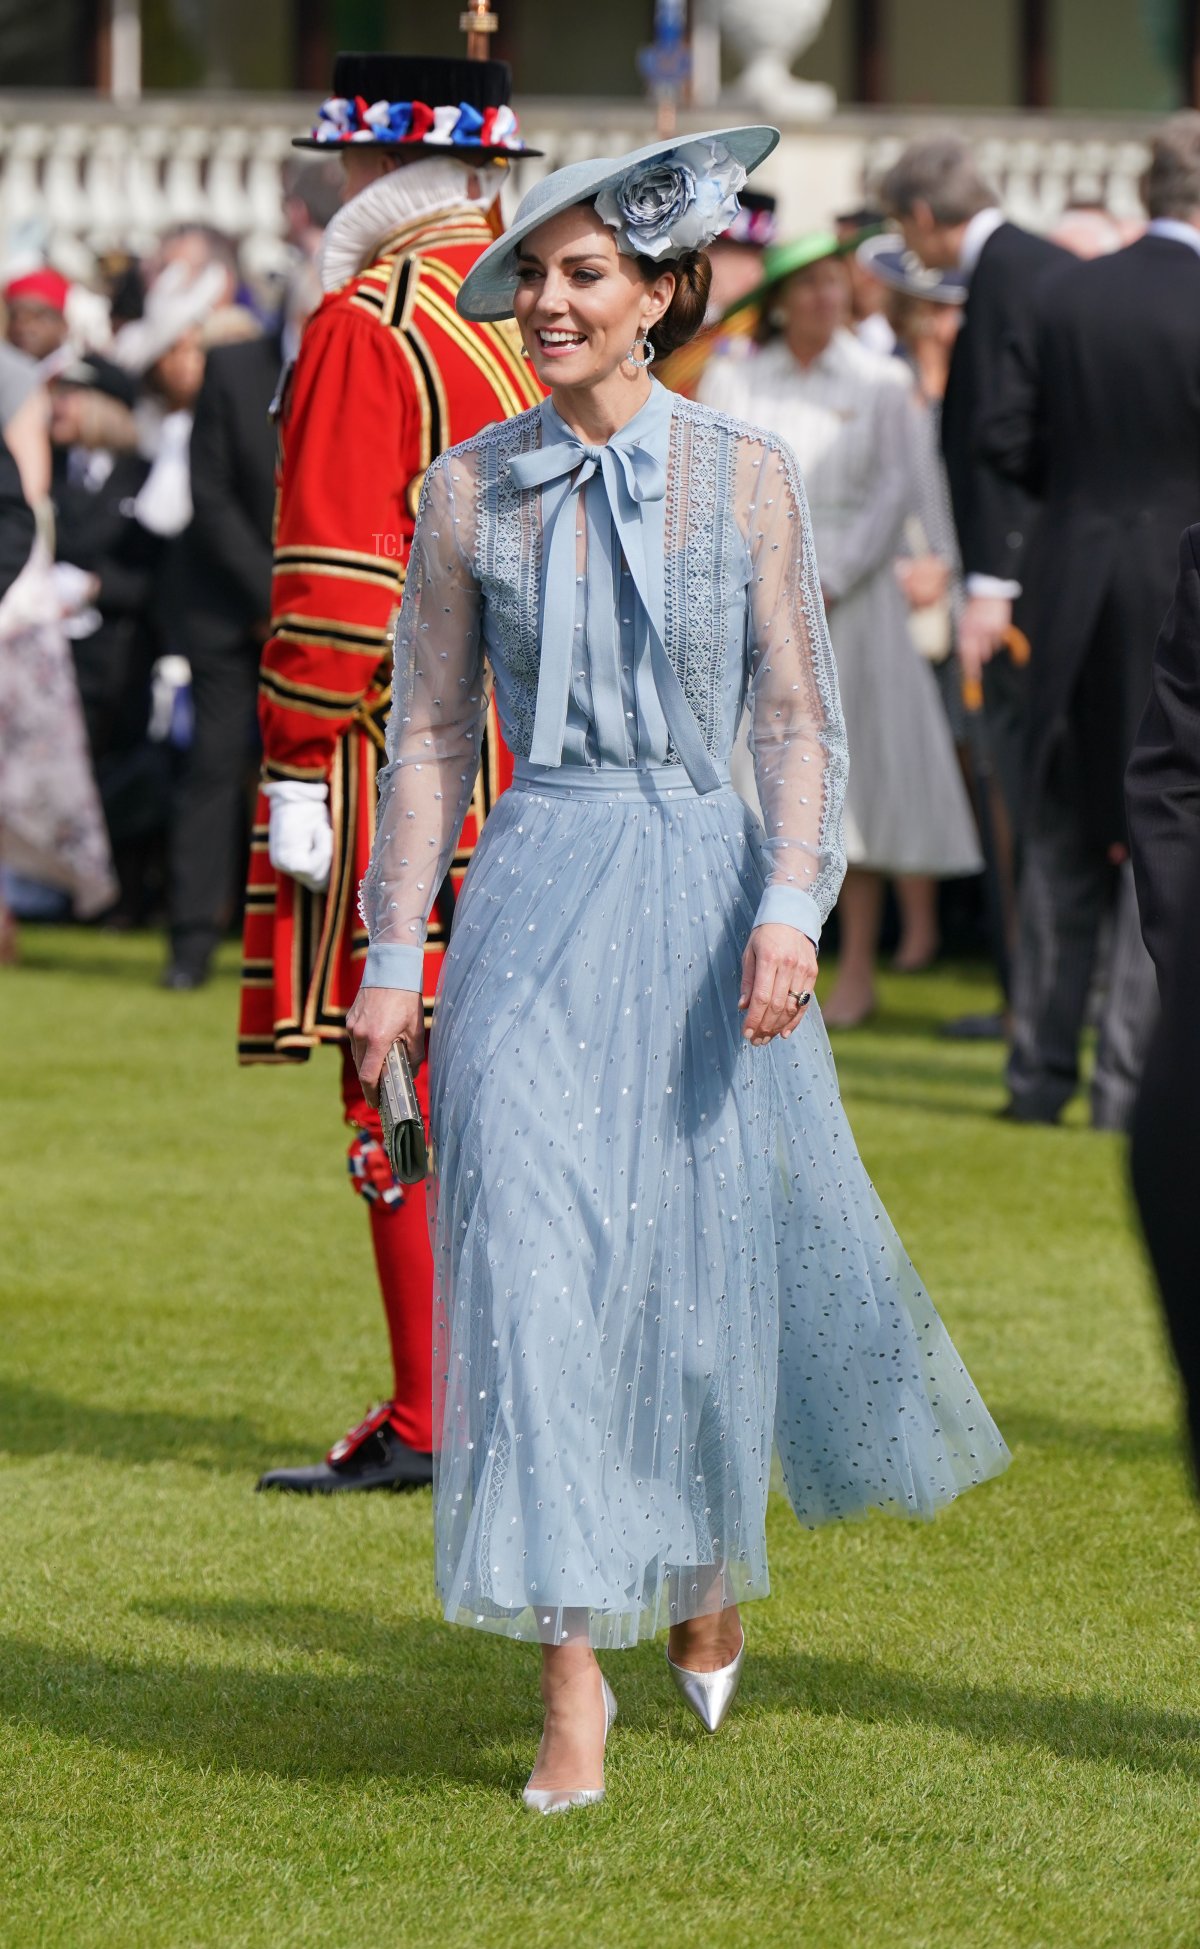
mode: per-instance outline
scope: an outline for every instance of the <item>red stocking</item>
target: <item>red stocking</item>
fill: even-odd
[[[432,1257],[428,1232],[425,1189],[420,1185],[405,1188],[400,1202],[379,1142],[381,1132],[377,1114],[366,1103],[348,1049],[344,1056],[343,1093],[347,1122],[359,1133],[350,1149],[351,1180],[367,1199],[372,1239],[393,1359],[392,1422],[404,1443],[423,1454],[432,1452]],[[427,1114],[427,1066],[421,1067],[415,1082],[423,1114]]]

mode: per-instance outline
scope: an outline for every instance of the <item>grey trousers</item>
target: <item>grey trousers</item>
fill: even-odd
[[[1037,1118],[1055,1119],[1075,1092],[1079,1078],[1079,1050],[1105,922],[1111,921],[1111,950],[1098,1021],[1098,1044],[1091,1093],[1092,1122],[1096,1128],[1126,1130],[1130,1121],[1147,1049],[1158,1015],[1155,971],[1142,941],[1131,865],[1113,866],[1090,830],[1083,807],[1069,793],[1047,789],[1039,792],[1025,829],[1019,908],[1019,931],[1013,1010],[1013,1039],[1007,1078],[1015,1109]]]

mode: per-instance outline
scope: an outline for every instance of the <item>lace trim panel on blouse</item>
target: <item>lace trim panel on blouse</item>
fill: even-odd
[[[730,492],[729,441],[723,437],[713,412],[681,398],[673,403],[667,486],[664,642],[710,756],[718,756],[723,727],[721,707],[726,673],[726,630],[730,589],[726,540]],[[680,762],[673,746],[668,751],[668,762]]]
[[[465,447],[476,456],[476,570],[503,645],[510,682],[510,717],[505,733],[514,756],[527,759],[532,745],[540,662],[539,624],[542,545],[539,494],[522,491],[512,478],[508,463],[516,454],[533,450],[540,442],[540,412],[535,409],[476,435]]]

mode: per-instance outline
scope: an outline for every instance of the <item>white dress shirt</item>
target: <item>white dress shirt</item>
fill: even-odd
[[[1152,220],[1146,227],[1145,235],[1162,237],[1181,243],[1200,254],[1200,230],[1187,221],[1170,218],[1158,218]]]
[[[994,233],[1006,220],[1003,211],[997,207],[989,207],[976,213],[966,225],[959,254],[959,270],[969,280],[972,276],[984,247]]]

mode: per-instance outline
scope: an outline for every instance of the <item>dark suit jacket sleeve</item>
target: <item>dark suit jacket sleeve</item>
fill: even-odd
[[[216,360],[210,361],[196,407],[190,447],[194,539],[205,556],[219,565],[245,597],[249,615],[266,620],[269,615],[273,552],[248,513],[238,486],[235,430],[238,407],[234,393]]]
[[[1036,497],[1041,493],[1044,463],[1041,368],[1036,328],[1009,335],[1002,348],[994,389],[981,414],[977,432],[977,452],[984,465]]]
[[[945,445],[966,576],[985,575],[1017,582],[1023,579],[1026,536],[1033,513],[1029,484],[1037,478],[1040,465],[1036,439],[1037,355],[1034,339],[1037,317],[1049,298],[1049,281],[1074,261],[1066,253],[1007,224],[986,245],[973,275],[962,336],[955,348],[944,410]],[[989,423],[998,411],[1005,429],[998,443],[1003,450],[1003,468],[997,464],[996,441]]]
[[[35,536],[34,516],[24,497],[16,464],[6,446],[0,440],[0,599],[4,595],[26,563],[33,547]]]
[[[1009,367],[1010,347],[1014,342],[1012,320],[999,316],[993,307],[973,327],[975,339],[975,367],[970,442],[970,462],[973,473],[972,519],[964,567],[966,573],[1019,581],[1027,510],[1019,485],[998,470],[988,453],[985,431],[1002,375]]]
[[[1126,796],[1131,849],[1143,935],[1163,986],[1167,982],[1178,913],[1188,885],[1190,864],[1200,845],[1200,526],[1193,526],[1182,535],[1176,592],[1156,645],[1150,698],[1140,726],[1126,775]]]

